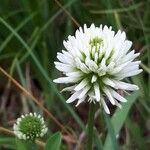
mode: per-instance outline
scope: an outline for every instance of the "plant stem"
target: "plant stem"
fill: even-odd
[[[92,150],[93,138],[93,133],[94,121],[95,107],[93,103],[91,103],[90,106],[89,110],[88,123],[87,135],[88,137],[87,146],[87,150]]]

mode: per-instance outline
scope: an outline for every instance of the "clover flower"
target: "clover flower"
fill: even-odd
[[[110,113],[107,103],[109,100],[112,105],[117,105],[115,106],[121,107],[120,102],[126,102],[126,99],[120,95],[117,91],[120,90],[124,90],[131,91],[138,90],[138,86],[128,83],[122,81],[124,78],[133,76],[138,74],[143,71],[139,67],[140,61],[135,61],[134,59],[139,56],[139,53],[135,53],[135,50],[129,51],[132,45],[132,42],[126,39],[126,35],[125,32],[121,32],[120,30],[115,34],[111,27],[104,26],[100,25],[100,27],[96,27],[93,23],[88,29],[85,24],[83,30],[81,27],[75,32],[75,36],[68,36],[68,40],[63,42],[64,46],[66,50],[62,50],[62,53],[58,52],[57,55],[59,62],[55,62],[55,65],[58,70],[62,72],[66,76],[54,80],[55,83],[65,83],[71,85],[61,91],[71,91],[72,95],[67,101],[67,103],[71,103],[78,99],[76,106],[85,101],[94,102],[94,103],[99,102],[104,108],[107,113]]]
[[[41,137],[45,135],[48,129],[45,124],[44,121],[44,120],[42,116],[35,113],[31,113],[23,115],[20,118],[19,117],[13,127],[14,131],[14,133],[19,139],[30,140],[34,141],[36,138]]]

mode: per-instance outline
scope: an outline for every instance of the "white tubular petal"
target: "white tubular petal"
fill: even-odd
[[[100,89],[98,83],[95,83],[94,85],[94,89],[95,93],[96,101],[100,101]]]
[[[123,74],[125,74],[132,71],[139,70],[139,65],[129,65],[131,66],[127,66],[120,72]]]
[[[74,90],[77,91],[81,90],[83,88],[88,84],[88,80],[87,79],[83,79],[75,88]]]
[[[61,92],[68,91],[73,91],[76,86],[77,85],[75,85],[68,87],[64,88]]]
[[[106,67],[106,60],[107,59],[103,58],[100,65],[100,68],[103,69]]]
[[[115,101],[109,90],[105,87],[104,90],[104,92],[108,98],[112,105],[115,105]]]
[[[97,78],[97,76],[95,75],[93,75],[91,80],[91,84],[92,83],[96,82]]]
[[[124,57],[131,47],[132,46],[132,42],[127,40],[125,40],[123,44],[122,44],[120,48],[119,55],[116,60],[117,61],[119,61],[121,57]]]
[[[124,55],[128,52],[132,45],[132,42],[127,40],[125,42],[124,52],[123,50],[123,55]]]
[[[119,107],[121,110],[122,106],[119,102],[115,100],[115,105]]]
[[[132,50],[131,52],[126,55],[121,59],[120,63],[124,63],[125,62],[134,60],[134,59],[140,55],[140,53],[133,54],[135,53],[135,50]]]
[[[68,72],[70,72],[74,71],[74,68],[71,66],[67,64],[65,64],[58,62],[54,62],[56,67],[59,71]]]
[[[138,70],[136,70],[122,74],[120,74],[118,75],[119,79],[122,79],[126,77],[130,77],[138,74],[142,72],[144,70],[140,69]]]
[[[98,67],[96,63],[92,60],[88,59],[86,59],[86,64],[90,70],[95,71],[99,68]]]
[[[114,74],[115,74],[119,72],[126,66],[130,63],[129,62],[125,62],[127,63],[122,64],[119,66],[115,68],[114,69],[114,70],[109,73]]]
[[[57,54],[57,58],[60,62],[68,64],[72,64],[74,60],[73,59],[71,56],[69,57],[63,54],[58,52]]]
[[[127,100],[123,97],[120,95],[115,91],[111,89],[110,91],[113,97],[119,101],[122,102],[127,102]]]
[[[71,103],[77,99],[81,92],[82,91],[78,91],[74,93],[66,102],[67,103]]]
[[[113,69],[115,65],[114,61],[113,63],[112,61],[107,67],[107,69],[108,71]]]
[[[65,56],[61,53],[57,53],[57,57],[60,62],[65,63],[66,63],[66,59],[64,58]]]
[[[14,123],[13,129],[17,131],[18,130],[18,126],[15,124]]]
[[[82,91],[81,93],[78,97],[78,99],[82,99],[87,93],[91,87],[87,85]]]
[[[86,96],[82,97],[84,98],[78,100],[77,104],[75,105],[76,107],[80,105],[78,104],[80,104],[84,101],[85,101]]]
[[[89,70],[87,66],[83,63],[81,61],[79,58],[77,58],[75,59],[77,68],[81,70],[81,71],[85,73],[89,73]]]
[[[53,80],[53,82],[58,83],[74,83],[80,80],[80,78],[66,77],[60,77],[60,78]]]
[[[101,98],[101,102],[106,113],[109,114],[110,114],[109,108],[108,108],[106,103],[105,102],[104,98],[102,96]]]
[[[83,74],[83,73],[79,71],[75,71],[77,72],[66,73],[66,76],[75,77],[77,78],[82,76]]]
[[[116,85],[115,88],[120,89],[132,91],[137,90],[139,89],[137,85],[136,87],[136,85],[123,82],[119,81],[114,81]]]
[[[113,87],[115,86],[115,84],[112,80],[108,78],[104,78],[103,81],[105,84],[110,86]]]

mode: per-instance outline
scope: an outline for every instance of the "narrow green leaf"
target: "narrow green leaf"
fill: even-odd
[[[96,128],[94,128],[94,143],[96,146],[97,150],[103,150],[103,145],[100,137]]]
[[[133,142],[136,142],[137,144],[138,149],[141,150],[146,150],[146,143],[144,137],[142,137],[141,131],[138,124],[134,122],[130,119],[129,118],[128,116],[127,122],[127,126],[131,134],[131,135]]]
[[[103,111],[103,115],[105,120],[108,131],[108,135],[110,136],[112,145],[112,150],[119,150],[119,148],[115,134],[115,132],[112,124],[110,118],[105,112],[106,111]]]
[[[21,28],[29,22],[37,13],[32,13],[32,14],[20,23],[14,30],[18,32]],[[14,35],[15,34],[11,33],[0,46],[0,54],[6,46],[12,38]]]
[[[139,95],[139,92],[136,92],[131,95],[127,97],[128,102],[123,104],[123,105],[122,109],[117,109],[115,113],[111,119],[111,122],[114,129],[115,135],[116,137],[119,133],[119,132],[123,125],[125,121],[130,109],[136,100]],[[105,141],[104,150],[110,150],[112,147],[111,138],[109,134],[108,134]]]
[[[16,149],[19,150],[27,150],[27,149],[24,143],[20,140],[16,138]]]
[[[0,137],[0,149],[1,147],[1,146],[6,145],[4,146],[10,149],[14,149],[15,147],[15,138],[5,137]]]
[[[44,69],[34,53],[32,52],[30,47],[29,46],[16,31],[2,18],[0,16],[0,22],[4,24],[14,35],[20,42],[29,53],[33,60],[37,66],[39,70],[44,77],[51,86],[51,88],[56,94],[59,98],[63,104],[68,110],[72,115],[76,121],[77,123],[78,121],[78,123],[82,129],[84,129],[84,125],[82,121],[72,108],[67,104],[66,105],[65,99],[60,93],[57,88],[53,82],[49,77],[47,73]]]
[[[133,10],[137,9],[143,5],[143,3],[137,3],[137,4],[129,6],[128,8],[118,8],[114,9],[100,10],[96,11],[98,10],[92,10],[89,12],[96,14],[110,14],[115,12],[120,13],[124,13],[129,11],[133,11]]]
[[[45,150],[59,150],[60,149],[61,141],[61,133],[58,132],[56,133],[51,136],[50,137],[47,141],[45,148]]]

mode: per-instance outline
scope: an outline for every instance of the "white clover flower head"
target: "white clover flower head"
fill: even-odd
[[[23,115],[21,117],[16,120],[16,122],[13,127],[14,133],[19,139],[30,140],[34,141],[37,138],[44,136],[47,132],[48,129],[45,124],[44,120],[42,116],[35,113],[31,113]]]
[[[66,76],[54,80],[55,83],[63,83],[70,84],[70,86],[61,91],[72,91],[72,96],[67,100],[67,104],[78,100],[76,106],[85,101],[92,102],[97,103],[95,102],[100,102],[106,112],[110,113],[109,109],[107,105],[107,101],[110,101],[111,104],[116,106],[121,107],[120,102],[126,102],[126,99],[121,96],[116,90],[124,90],[131,91],[138,90],[138,86],[128,83],[122,81],[124,78],[133,76],[138,74],[143,71],[139,67],[140,61],[135,61],[134,59],[139,56],[139,53],[135,53],[135,50],[129,51],[132,45],[132,42],[126,39],[126,35],[125,32],[121,32],[120,30],[115,34],[111,27],[104,26],[100,25],[100,27],[96,27],[93,23],[88,29],[85,24],[83,30],[81,27],[75,32],[75,36],[68,36],[68,40],[63,42],[63,43],[66,50],[62,50],[62,53],[58,52],[57,55],[59,62],[55,62],[55,65],[58,70],[62,72]]]

